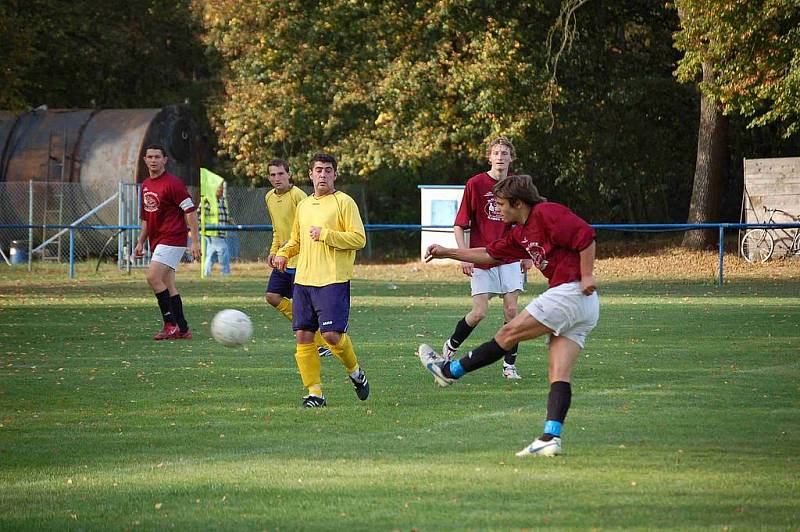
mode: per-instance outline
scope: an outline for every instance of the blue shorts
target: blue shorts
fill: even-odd
[[[268,282],[266,292],[278,294],[288,299],[292,299],[295,275],[295,269],[288,269],[284,272],[282,272],[274,268]]]
[[[318,287],[296,284],[294,292],[292,330],[316,331],[325,332],[329,331],[346,332],[348,327],[350,303],[350,286],[349,282],[339,283]]]

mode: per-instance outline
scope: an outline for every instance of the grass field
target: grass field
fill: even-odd
[[[288,323],[262,301],[265,271],[257,267],[240,268],[232,279],[200,281],[195,267],[184,268],[178,278],[194,341],[153,342],[150,338],[160,326],[156,305],[140,271],[128,276],[107,267],[97,276],[88,266],[67,282],[63,269],[0,269],[0,530],[76,529],[429,530],[454,529],[798,529],[800,522],[800,298],[796,263],[777,270],[733,264],[725,287],[715,287],[713,254],[706,266],[686,257],[610,259],[598,263],[602,320],[588,342],[575,374],[573,404],[565,428],[562,457],[519,460],[513,454],[541,432],[547,393],[545,348],[540,340],[521,345],[518,365],[524,380],[504,382],[499,367],[484,368],[447,389],[437,388],[413,355],[420,341],[437,346],[468,308],[467,285],[451,268],[416,265],[358,267],[352,290],[351,337],[373,388],[369,401],[359,402],[337,360],[323,360],[323,380],[329,407],[311,412],[298,409],[303,390],[293,360],[293,341]],[[245,310],[255,322],[255,336],[246,349],[224,349],[209,338],[208,323],[218,310],[230,307]],[[499,305],[493,301],[489,316],[467,343],[471,347],[489,338],[501,322]],[[545,287],[535,278],[523,300]]]

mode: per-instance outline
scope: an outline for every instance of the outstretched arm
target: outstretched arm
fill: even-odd
[[[483,264],[500,264],[500,262],[492,257],[487,253],[485,248],[467,248],[463,249],[457,248],[447,248],[437,244],[433,244],[426,250],[425,261],[429,262],[434,259],[441,258],[447,258],[459,260],[465,262]]]

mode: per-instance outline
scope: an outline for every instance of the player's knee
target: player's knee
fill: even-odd
[[[466,320],[473,326],[476,326],[479,322],[486,318],[487,312],[487,308],[483,307],[477,307],[473,308],[469,314],[470,319]]]
[[[283,298],[283,297],[278,294],[272,293],[266,293],[265,295],[265,299],[267,303],[274,307],[277,307],[281,302]]]
[[[326,331],[321,333],[321,335],[325,341],[329,345],[337,345],[341,340],[342,334],[336,331]]]
[[[495,335],[495,340],[499,345],[505,349],[509,349],[515,344],[513,330],[509,326],[509,324],[505,324]]]
[[[151,287],[155,288],[163,284],[160,273],[151,269],[147,271],[146,278],[147,282]]]
[[[504,308],[504,316],[506,320],[506,321],[510,321],[517,316],[517,306],[515,305],[506,305]]]

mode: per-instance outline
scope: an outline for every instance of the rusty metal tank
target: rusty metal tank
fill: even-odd
[[[188,110],[185,106],[170,106],[161,109],[55,110],[41,108],[15,116],[0,110],[0,181],[23,181],[78,182],[98,193],[110,195],[117,190],[119,182],[128,183],[140,182],[148,175],[143,163],[144,147],[151,143],[161,144],[166,150],[168,158],[167,170],[179,177],[188,185],[197,186],[199,182],[199,153],[196,130]]]

